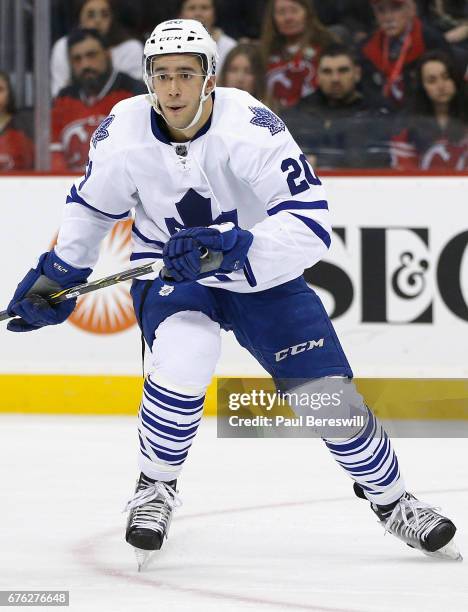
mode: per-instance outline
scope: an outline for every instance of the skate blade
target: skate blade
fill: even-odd
[[[140,572],[147,568],[150,562],[154,555],[155,551],[145,550],[134,547],[135,554],[137,562],[138,570]]]
[[[463,558],[454,541],[454,537],[447,545],[434,552],[423,551],[426,555],[431,557],[445,560],[456,561],[463,561]]]

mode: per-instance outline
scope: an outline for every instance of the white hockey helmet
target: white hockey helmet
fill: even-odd
[[[144,80],[150,95],[153,107],[157,113],[162,114],[152,83],[152,60],[155,56],[171,54],[193,54],[201,57],[205,79],[201,91],[199,108],[192,122],[183,129],[188,129],[197,123],[202,113],[203,103],[210,96],[205,93],[206,86],[210,77],[215,76],[218,56],[216,43],[203,25],[196,20],[184,19],[164,21],[157,26],[146,41],[144,49]]]

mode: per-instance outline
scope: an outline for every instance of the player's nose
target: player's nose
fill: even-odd
[[[171,78],[170,81],[169,87],[169,91],[170,95],[179,95],[180,93],[180,88],[176,78]]]

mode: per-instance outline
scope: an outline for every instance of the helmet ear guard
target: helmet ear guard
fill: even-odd
[[[205,77],[201,91],[199,107],[194,119],[182,131],[192,127],[199,121],[203,108],[203,104],[209,97],[211,93],[205,93],[209,79],[216,75],[216,67],[218,58],[217,47],[215,42],[206,29],[200,22],[193,20],[181,20],[169,20],[158,25],[147,40],[144,49],[144,81],[148,90],[151,103],[155,111],[167,121],[161,111],[157,97],[152,85],[151,62],[155,56],[174,54],[191,54],[199,56],[202,62],[202,67],[205,73]]]

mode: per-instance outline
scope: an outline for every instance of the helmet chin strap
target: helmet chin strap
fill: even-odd
[[[210,76],[208,74],[205,78],[202,89],[200,95],[200,100],[199,104],[198,109],[192,121],[186,126],[182,128],[176,127],[170,124],[162,111],[158,100],[156,94],[153,93],[153,106],[156,112],[161,115],[168,126],[175,130],[183,132],[195,126],[200,119],[203,109],[203,105],[206,100],[210,97],[211,93],[204,93]]]

